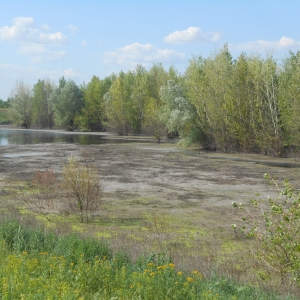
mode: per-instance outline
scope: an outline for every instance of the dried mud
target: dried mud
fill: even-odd
[[[101,184],[103,188],[103,200],[108,210],[111,204],[121,214],[133,217],[139,215],[146,207],[155,211],[164,210],[170,214],[177,216],[184,213],[203,212],[213,212],[221,215],[230,209],[232,201],[245,202],[254,197],[255,193],[260,193],[264,197],[275,194],[274,189],[262,178],[265,172],[280,179],[289,178],[297,185],[300,177],[299,168],[288,168],[266,165],[265,162],[294,163],[289,159],[282,160],[250,155],[232,155],[201,153],[197,151],[184,151],[176,149],[175,145],[148,143],[108,144],[83,146],[75,144],[58,143],[50,144],[4,146],[0,148],[0,186],[6,186],[18,181],[30,181],[36,171],[51,168],[59,175],[62,171],[62,166],[66,163],[69,156],[74,155],[97,168],[101,177]]]

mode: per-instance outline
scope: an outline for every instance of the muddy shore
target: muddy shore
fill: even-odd
[[[36,171],[51,168],[59,175],[62,170],[62,166],[67,162],[67,158],[71,155],[77,156],[96,167],[99,172],[104,193],[104,200],[107,204],[131,201],[130,205],[131,209],[127,211],[126,206],[121,205],[125,215],[140,212],[133,204],[144,202],[155,210],[166,209],[174,214],[181,213],[182,208],[192,211],[211,211],[220,214],[231,207],[232,201],[245,202],[254,197],[255,193],[259,193],[264,197],[275,194],[274,190],[263,178],[265,173],[276,176],[280,181],[288,177],[297,187],[300,177],[298,163],[290,159],[278,159],[254,155],[231,155],[220,153],[203,153],[199,151],[177,149],[174,144],[143,143],[84,145],[59,143],[28,145],[9,145],[0,147],[0,183],[2,187],[14,181],[30,181]],[[285,166],[294,166],[289,169]],[[113,138],[112,134],[106,134]]]

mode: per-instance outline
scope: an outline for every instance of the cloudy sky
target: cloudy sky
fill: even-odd
[[[280,59],[285,57],[289,50],[296,51],[300,50],[300,36],[299,23],[300,1],[264,0],[184,0],[84,0],[46,0],[42,1],[30,0],[8,1],[0,0],[0,98],[6,100],[17,79],[33,85],[39,79],[49,78],[57,82],[60,77],[70,78],[79,84],[83,82],[89,82],[93,74],[102,78],[114,72],[126,71],[140,64],[148,68],[154,63],[161,62],[167,68],[173,64],[179,71],[184,72],[190,58],[194,55],[210,56],[227,42],[233,56],[238,56],[241,52],[266,54],[272,53]]]

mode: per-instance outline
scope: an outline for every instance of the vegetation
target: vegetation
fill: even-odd
[[[64,166],[63,171],[63,183],[62,185],[66,193],[69,198],[68,205],[69,208],[72,213],[78,216],[80,222],[88,222],[92,219],[93,213],[97,212],[99,208],[101,198],[101,190],[98,176],[95,168],[79,163],[78,159],[72,156],[68,158],[68,163]]]
[[[192,58],[184,74],[178,74],[174,68],[165,71],[160,64],[154,66],[148,71],[141,66],[126,73],[113,74],[103,79],[94,76],[90,82],[79,87],[73,82],[61,78],[57,87],[48,80],[38,81],[32,89],[22,82],[17,82],[10,101],[9,114],[15,125],[27,128],[32,126],[63,128],[69,130],[113,130],[121,135],[136,134],[152,134],[159,142],[164,135],[179,135],[184,146],[196,143],[207,149],[260,153],[268,155],[282,156],[293,153],[298,155],[300,138],[299,83],[300,52],[292,53],[280,63],[271,56],[264,58],[257,55],[242,54],[234,60],[225,45],[220,51],[207,58],[197,57]],[[53,234],[46,237],[44,233],[27,230],[18,225],[4,224],[0,229],[3,241],[1,250],[4,258],[0,264],[1,293],[9,299],[30,297],[34,294],[41,298],[82,299],[112,298],[139,299],[232,299],[277,299],[274,295],[263,293],[249,286],[240,284],[218,277],[205,276],[203,270],[195,270],[191,273],[176,268],[173,263],[171,251],[167,256],[163,250],[177,246],[177,241],[172,243],[164,238],[171,231],[165,217],[153,216],[143,227],[151,231],[152,242],[161,252],[132,261],[123,251],[115,253],[108,246],[88,239],[83,241],[74,236],[61,238]],[[293,286],[299,291],[300,277],[299,235],[300,195],[286,180],[282,189],[275,180],[271,179],[279,194],[277,198],[251,200],[250,205],[232,203],[237,212],[233,217],[236,223],[232,225],[237,243],[243,250],[241,255],[245,260],[235,259],[231,270],[254,269],[261,280],[286,287]],[[88,223],[99,207],[101,194],[99,180],[95,170],[71,157],[63,170],[63,189],[70,196],[65,202],[68,208],[57,201],[56,178],[51,170],[37,173],[33,180],[31,190],[24,199],[31,211],[47,216],[60,215],[66,212],[78,218],[81,223]],[[204,254],[207,248],[202,245],[200,258],[226,265],[224,257],[215,260],[214,249]],[[248,248],[251,256],[248,260],[244,250]]]
[[[213,277],[209,280],[205,279],[199,271],[195,270],[188,274],[176,269],[176,267],[169,258],[162,255],[152,255],[140,258],[133,263],[126,254],[119,252],[114,254],[105,242],[89,239],[82,239],[75,235],[59,236],[53,233],[25,227],[15,221],[1,221],[0,226],[0,245],[2,256],[0,264],[0,293],[4,299],[140,299],[248,299],[283,299],[272,294],[268,294],[247,285],[242,285],[224,278]]]
[[[0,125],[7,125],[11,123],[9,116],[8,109],[4,108],[0,108]]]
[[[139,65],[133,70],[111,75],[103,79],[94,76],[90,82],[79,87],[72,81],[66,81],[62,76],[57,87],[48,80],[39,80],[32,89],[22,82],[17,82],[12,94],[10,110],[12,119],[17,126],[59,127],[69,130],[112,130],[121,135],[136,134],[151,134],[159,140],[165,135],[180,135],[182,144],[187,145],[198,143],[204,148],[228,151],[238,151],[260,153],[268,155],[282,156],[290,152],[297,152],[300,139],[299,130],[300,126],[299,111],[299,68],[300,52],[290,52],[286,59],[280,62],[270,55],[265,58],[257,55],[243,53],[234,60],[225,44],[222,49],[207,58],[196,56],[191,59],[184,74],[179,74],[173,67],[166,71],[161,64],[153,65],[149,71]]]
[[[282,190],[278,185],[275,179],[271,178],[266,173],[265,178],[273,185],[277,188],[278,196],[274,200],[271,196],[267,200],[261,199],[252,199],[249,207],[233,202],[233,206],[240,211],[233,217],[240,225],[233,224],[232,228],[239,231],[242,235],[256,241],[250,245],[254,250],[253,252],[260,262],[259,266],[262,279],[279,277],[282,284],[289,281],[295,281],[300,286],[300,275],[299,271],[300,265],[300,257],[299,253],[300,245],[300,195],[299,191],[295,191],[294,187],[285,179]]]

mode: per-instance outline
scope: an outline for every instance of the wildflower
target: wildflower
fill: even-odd
[[[193,278],[189,277],[186,278],[188,282],[193,282],[194,281]]]
[[[155,272],[152,272],[151,271],[150,276],[154,277],[155,276]]]
[[[200,277],[204,277],[203,276],[199,271],[195,270],[191,273],[198,276]]]
[[[154,265],[155,264],[151,262],[149,263],[148,264],[149,267],[153,267]]]
[[[25,251],[24,250],[23,255],[27,255],[29,253]]]
[[[172,263],[170,263],[169,266],[170,268],[174,268],[175,265]]]
[[[176,273],[178,274],[176,275],[181,276],[182,274],[182,272],[180,271]]]

